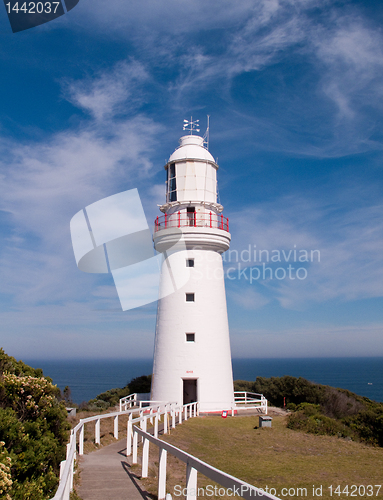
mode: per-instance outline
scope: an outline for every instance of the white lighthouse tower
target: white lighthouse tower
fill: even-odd
[[[159,208],[165,214],[155,220],[154,244],[157,251],[162,252],[181,238],[184,244],[181,249],[167,252],[162,265],[160,291],[168,287],[175,276],[185,274],[186,269],[189,273],[187,283],[173,293],[159,300],[158,305],[151,400],[177,402],[183,404],[199,401],[201,411],[215,411],[229,409],[234,405],[233,381],[223,267],[221,254],[230,247],[229,220],[222,215],[223,207],[217,201],[217,163],[205,146],[204,138],[193,134],[194,121],[186,123],[191,133],[180,138],[180,145],[170,157],[165,167],[167,177],[166,186],[166,203]]]

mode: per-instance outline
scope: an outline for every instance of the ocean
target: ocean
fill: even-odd
[[[244,380],[253,381],[259,376],[266,377],[290,375],[296,377],[302,377],[314,382],[346,389],[379,402],[383,402],[383,356],[374,358],[326,358],[270,359],[233,359],[233,370],[234,380]],[[77,404],[94,398],[99,394],[112,388],[123,387],[134,377],[150,374],[152,370],[152,359],[118,360],[22,360],[35,368],[42,368],[45,375],[51,377],[54,383],[63,390],[65,386],[70,386],[72,399]]]

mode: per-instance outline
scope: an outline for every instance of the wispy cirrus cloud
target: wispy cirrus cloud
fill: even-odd
[[[258,207],[249,207],[245,210],[231,216],[231,224],[234,229],[235,248],[240,252],[251,247],[252,262],[244,262],[243,266],[262,266],[263,261],[270,265],[272,252],[284,250],[286,255],[291,251],[289,262],[284,262],[283,253],[280,262],[273,266],[286,268],[289,263],[296,269],[303,266],[307,269],[307,279],[268,279],[257,282],[265,287],[263,306],[270,301],[270,297],[279,301],[282,307],[289,309],[301,308],[313,303],[324,303],[332,300],[349,301],[383,296],[383,204],[377,199],[369,205],[357,203],[353,206],[346,206],[327,199],[313,201],[301,196],[278,199]],[[305,249],[309,256],[307,264],[300,262],[299,257]],[[242,292],[245,310],[248,297],[248,287],[243,287]],[[269,250],[269,255],[266,251],[260,256],[260,250]],[[294,250],[298,258],[294,260]],[[257,295],[262,288],[257,287]],[[237,290],[237,302],[240,303]]]
[[[142,113],[126,113],[138,84],[147,79],[147,75],[141,64],[133,62],[117,64],[111,71],[96,76],[94,80],[72,81],[67,88],[71,102],[91,113],[91,119],[84,120],[74,127],[36,141],[0,140],[1,150],[0,175],[2,180],[0,188],[0,210],[8,222],[0,252],[1,272],[0,291],[13,297],[14,304],[51,303],[89,294],[89,286],[97,282],[97,278],[88,276],[86,280],[77,273],[72,250],[69,232],[69,221],[76,212],[91,203],[120,191],[139,187],[141,182],[151,176],[153,149],[162,128]],[[72,286],[81,281],[88,284],[85,288]],[[122,117],[121,108],[126,112]]]
[[[381,149],[379,123],[375,111],[381,107],[382,41],[380,27],[355,4],[340,5],[333,1],[245,0],[239,4],[229,0],[214,0],[207,4],[201,0],[186,4],[173,0],[164,5],[152,0],[145,0],[138,5],[118,0],[110,0],[107,10],[102,0],[94,0],[92,9],[86,12],[89,23],[85,28],[105,33],[109,29],[114,36],[133,44],[136,59],[120,63],[108,76],[102,75],[83,91],[80,84],[67,85],[68,94],[74,103],[101,121],[120,109],[124,111],[142,101],[141,85],[153,78],[146,67],[154,68],[156,92],[161,94],[161,110],[175,114],[191,109],[206,108],[216,98],[226,103],[228,115],[239,117],[235,128],[246,124],[254,142],[260,136],[259,148],[320,157],[332,157]],[[144,98],[157,107],[159,102],[146,85]],[[84,5],[78,7],[74,15],[80,17],[86,13]],[[273,98],[269,100],[265,87],[273,88]],[[242,105],[241,95],[245,91],[247,105]],[[259,129],[253,125],[254,117],[259,122]],[[79,29],[75,22],[70,28]]]
[[[314,33],[313,40],[315,54],[324,66],[324,72],[321,83],[324,94],[336,104],[339,113],[338,117],[345,120],[360,119],[360,112],[367,106],[381,106],[380,102],[383,91],[381,80],[383,76],[383,36],[378,28],[367,24],[366,20],[356,16],[347,16],[337,19],[335,26],[329,29],[322,29]]]
[[[142,103],[143,95],[141,91],[143,82],[147,81],[149,76],[142,63],[133,60],[128,61],[123,61],[115,65],[112,71],[104,72],[91,78],[84,80],[67,82],[65,86],[67,98],[74,104],[92,115],[92,117],[98,121],[118,115],[122,115],[128,110],[132,110]]]

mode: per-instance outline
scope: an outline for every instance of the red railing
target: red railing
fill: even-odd
[[[172,227],[207,227],[219,229],[229,232],[229,219],[223,216],[211,212],[203,214],[191,213],[189,214],[177,212],[170,215],[166,214],[155,219],[155,232]]]

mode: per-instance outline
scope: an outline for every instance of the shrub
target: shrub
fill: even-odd
[[[152,375],[142,375],[131,380],[127,385],[128,389],[129,387],[130,394],[139,393],[149,393],[151,390],[151,383]]]
[[[337,435],[340,437],[345,437],[351,434],[350,430],[342,423],[332,418],[326,416],[320,413],[320,406],[307,403],[302,403],[297,407],[295,412],[288,417],[287,427],[293,429],[321,435]]]
[[[4,447],[6,442],[0,440],[0,498],[4,498],[6,500],[11,500],[9,493],[11,490],[12,484],[13,482],[11,478],[11,466],[12,462],[7,451]]]
[[[130,394],[139,393],[149,393],[151,389],[151,375],[143,375],[132,379],[124,388],[117,388],[111,389],[103,393],[99,394],[96,398],[91,400],[87,403],[82,403],[80,406],[81,409],[85,409],[91,411],[103,410],[118,405],[120,399]]]
[[[339,435],[345,437],[350,436],[370,444],[383,446],[383,403],[378,403],[357,395],[349,391],[313,383],[305,379],[288,376],[278,378],[274,377],[268,378],[258,377],[255,382],[241,381],[235,381],[235,390],[261,393],[274,405],[282,407],[285,400],[286,407],[294,412],[288,419],[288,428],[298,429],[319,434]]]
[[[7,356],[0,349],[0,357],[1,369],[10,371],[3,371],[0,375],[0,440],[4,449],[0,455],[0,466],[3,483],[10,473],[12,484],[6,494],[10,494],[13,500],[40,500],[52,497],[58,482],[59,465],[61,460],[65,459],[65,444],[68,438],[67,431],[69,426],[67,422],[67,413],[64,405],[59,403],[57,399],[59,392],[56,386],[52,384],[50,379],[45,379],[40,370],[36,370]],[[7,461],[9,469],[4,468],[4,461],[1,457],[5,457]]]

